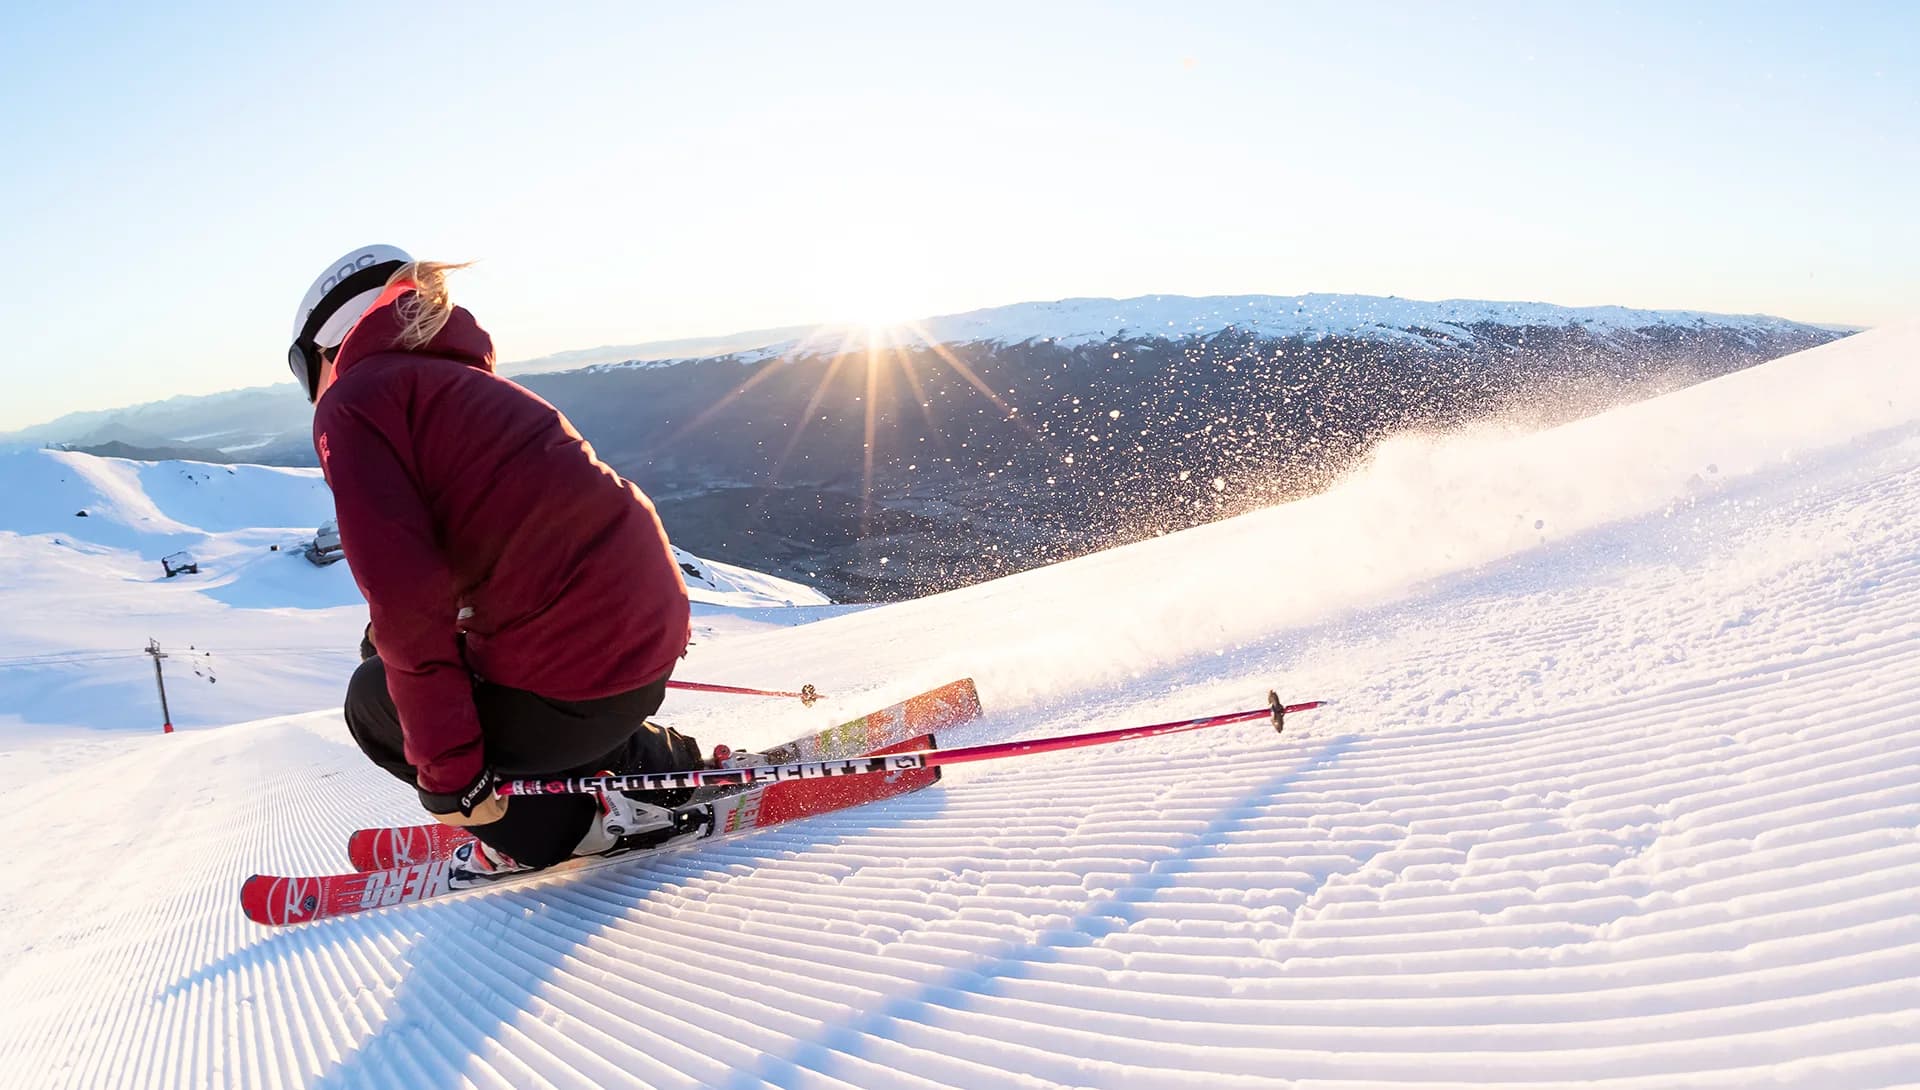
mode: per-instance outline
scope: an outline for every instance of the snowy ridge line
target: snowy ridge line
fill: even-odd
[[[758,344],[732,337],[716,351],[690,355],[672,351],[674,344],[615,346],[580,354],[581,369],[656,368],[717,358],[756,362],[783,356],[839,353],[850,347],[886,349],[981,343],[1008,345],[1041,342],[1077,347],[1115,340],[1168,339],[1213,336],[1231,329],[1271,338],[1319,338],[1339,336],[1386,340],[1471,343],[1478,339],[1473,327],[1481,325],[1582,330],[1605,338],[1651,329],[1723,328],[1756,332],[1818,331],[1823,328],[1766,315],[1642,309],[1613,306],[1571,307],[1540,303],[1453,299],[1430,301],[1364,295],[1316,293],[1297,296],[1204,296],[1150,295],[1123,299],[1087,298],[1021,303],[882,326],[823,325],[809,330],[774,330]],[[527,361],[547,371],[560,360]]]

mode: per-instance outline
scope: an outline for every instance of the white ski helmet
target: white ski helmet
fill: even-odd
[[[357,320],[375,303],[393,273],[413,259],[398,247],[377,244],[358,248],[331,263],[309,288],[296,311],[293,327],[293,342],[288,354],[288,365],[310,401],[316,400],[322,350],[338,347]]]

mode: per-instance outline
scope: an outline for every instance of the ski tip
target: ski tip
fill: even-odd
[[[375,865],[378,861],[373,855],[374,837],[368,830],[356,830],[348,836],[347,852],[350,864],[356,872],[378,869]]]
[[[274,926],[302,922],[322,916],[323,879],[253,874],[242,883],[240,900],[243,914],[252,922]]]
[[[240,888],[240,899],[243,913],[250,920],[257,923],[270,922],[264,918],[265,886],[269,880],[267,876],[259,874],[252,874],[243,881]]]

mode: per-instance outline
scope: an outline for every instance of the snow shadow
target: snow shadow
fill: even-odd
[[[241,1025],[252,1040],[236,1049],[266,1069],[282,1069],[299,1061],[285,1054],[275,992],[310,989],[315,965],[331,965],[336,994],[289,996],[286,1002],[331,1004],[337,1012],[334,1047],[345,1054],[314,1078],[295,1078],[294,1083],[324,1090],[403,1086],[419,1090],[472,1087],[472,1065],[485,1062],[517,1085],[516,1072],[551,1070],[557,1060],[511,1025],[524,1017],[560,966],[657,897],[669,901],[692,883],[727,881],[760,860],[840,843],[844,834],[801,821],[778,832],[671,855],[669,865],[641,862],[603,869],[531,890],[504,889],[278,930],[178,979],[157,997],[166,1002],[193,1002],[195,990],[224,983],[264,1009]],[[944,809],[944,799],[926,792],[863,808],[863,832],[927,819],[929,801]],[[356,1046],[339,1032],[359,1022],[375,1026]]]
[[[868,1039],[887,1037],[890,1023],[912,1022],[940,1007],[964,1009],[971,997],[991,992],[999,980],[1021,978],[1035,965],[1053,961],[1059,950],[1091,946],[1139,921],[1139,906],[1151,903],[1197,862],[1212,856],[1251,820],[1260,817],[1266,804],[1298,783],[1304,776],[1335,764],[1360,737],[1346,734],[1330,741],[1301,763],[1249,789],[1237,802],[1224,808],[1180,850],[1141,873],[1108,896],[1095,901],[1062,926],[1041,933],[1019,947],[952,969],[909,993],[881,1003],[853,1022],[827,1029],[811,1040],[796,1040],[784,1055],[767,1055],[718,1086],[724,1090],[756,1090],[768,1082],[779,1087],[810,1084],[822,1075],[832,1078],[839,1056],[866,1057]],[[1301,891],[1298,903],[1305,904],[1315,891]]]

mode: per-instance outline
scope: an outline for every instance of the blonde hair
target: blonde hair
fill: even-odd
[[[386,282],[388,286],[408,281],[416,287],[414,293],[402,297],[396,305],[403,324],[398,341],[399,346],[406,349],[420,348],[431,341],[447,324],[453,307],[446,281],[446,273],[468,267],[472,262],[452,263],[424,261],[414,261],[404,265],[393,273]]]

